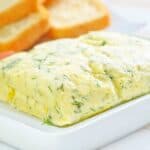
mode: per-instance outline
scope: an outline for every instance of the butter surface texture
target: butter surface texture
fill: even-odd
[[[12,105],[19,110],[27,113],[43,120],[44,122],[58,126],[64,126],[73,124],[109,109],[120,104],[146,94],[150,93],[150,42],[138,38],[122,35],[115,33],[93,32],[76,39],[65,39],[49,42],[36,46],[29,52],[25,52],[19,53],[0,61],[0,99]]]

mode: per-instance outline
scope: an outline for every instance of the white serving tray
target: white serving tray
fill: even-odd
[[[150,95],[147,95],[137,99],[121,105],[108,111],[86,120],[79,123],[70,127],[61,128],[50,126],[43,124],[38,120],[23,113],[16,111],[7,105],[0,102],[0,140],[9,144],[22,150],[34,150],[32,149],[39,150],[89,150],[98,148],[103,146],[128,134],[142,127],[150,122]]]

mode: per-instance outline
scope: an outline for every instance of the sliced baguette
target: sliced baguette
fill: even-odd
[[[31,47],[41,36],[47,32],[49,27],[48,18],[48,14],[46,9],[42,7],[40,7],[38,11],[31,14],[23,19],[16,22],[0,28],[0,51],[12,50],[17,51],[24,50]]]
[[[40,5],[41,4],[45,4],[47,0],[39,0]]]
[[[49,31],[47,36],[50,38],[56,38],[71,37],[75,37],[92,30],[97,30],[102,29],[107,26],[109,25],[110,20],[108,11],[104,4],[98,0],[83,0],[85,1],[77,0],[59,0],[51,1],[48,0],[47,3],[51,5],[48,7],[49,11],[49,21],[51,25],[51,27]]]
[[[56,0],[45,0],[44,4],[46,5],[44,6],[50,7],[50,5]]]
[[[30,13],[37,10],[38,4],[43,2],[45,0],[1,0],[0,5],[0,27],[13,22],[18,20],[24,17]]]

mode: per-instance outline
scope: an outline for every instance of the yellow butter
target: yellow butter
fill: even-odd
[[[41,119],[47,123],[51,123],[57,126],[64,126],[73,124],[125,102],[139,96],[146,94],[150,92],[150,69],[149,42],[138,39],[138,42],[143,44],[136,44],[137,40],[133,38],[131,46],[130,42],[130,38],[113,33],[114,37],[124,38],[121,42],[116,43],[115,39],[111,38],[113,44],[109,44],[109,38],[105,38],[103,43],[104,37],[100,37],[101,34],[110,37],[108,33],[95,32],[97,33],[91,33],[94,38],[90,38],[90,34],[77,39],[63,39],[42,44],[37,46],[30,52],[19,53],[5,59],[0,62],[0,99],[9,103],[19,110],[35,116]],[[126,46],[127,38],[129,38],[129,44]]]

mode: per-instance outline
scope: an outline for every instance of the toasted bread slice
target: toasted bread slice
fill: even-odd
[[[50,7],[50,5],[55,1],[53,0],[45,0],[44,4],[46,5],[44,6]]]
[[[108,11],[104,4],[102,3],[98,0],[83,0],[85,1],[77,0],[54,0],[56,1],[51,1],[49,8],[48,6],[49,12],[49,17],[50,15],[49,21],[51,25],[51,29],[49,30],[48,37],[51,38],[56,38],[71,37],[75,37],[87,32],[91,30],[97,30],[102,29],[107,26],[109,25],[110,20]],[[49,4],[49,1],[46,2]]]
[[[40,7],[38,11],[39,12],[35,12],[24,18],[23,19],[11,24],[5,26],[1,28],[0,29],[0,51],[12,50],[17,51],[24,50],[32,46],[41,36],[47,32],[49,27],[48,18],[48,14],[46,9],[42,7]]]
[[[45,4],[46,2],[46,0],[39,0],[40,5],[41,4]]]
[[[20,19],[23,17],[24,17],[33,11],[37,10],[38,4],[41,3],[43,3],[41,2],[45,0],[1,0],[0,5],[0,26],[1,26],[11,23]]]
[[[12,51],[4,51],[6,52],[1,52],[0,55],[0,60],[5,58],[9,56],[14,54],[16,52]]]

